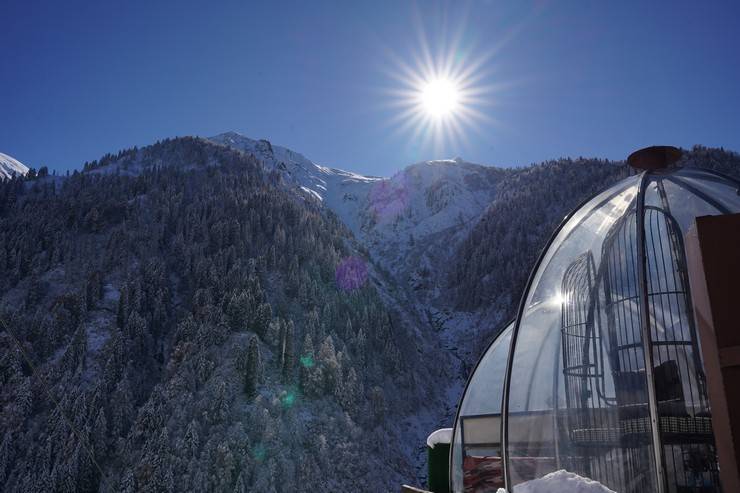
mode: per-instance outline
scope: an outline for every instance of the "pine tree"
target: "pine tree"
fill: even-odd
[[[12,433],[11,431],[5,431],[2,442],[0,445],[0,484],[5,484],[9,468],[14,458],[14,451]]]
[[[229,413],[229,399],[227,393],[226,385],[224,381],[220,381],[217,386],[215,399],[213,400],[212,407],[212,411],[211,415],[214,419],[216,423],[224,422],[227,418]]]
[[[104,409],[101,408],[98,412],[95,422],[93,426],[92,442],[96,458],[100,459],[106,455],[108,447],[107,441],[108,431],[108,427]]]
[[[304,393],[310,393],[310,376],[316,365],[313,342],[310,332],[306,332],[300,353],[299,378],[299,383]]]
[[[261,303],[258,307],[256,312],[255,321],[253,325],[253,331],[259,335],[261,339],[264,339],[266,335],[268,330],[269,324],[272,318],[272,306],[268,303]]]
[[[351,366],[339,388],[340,390],[338,397],[340,403],[345,410],[352,413],[356,410],[355,408],[357,397],[360,393],[360,384],[355,369]]]
[[[103,286],[102,277],[99,272],[93,272],[88,278],[85,288],[85,295],[86,307],[88,311],[93,310],[98,302],[102,297],[103,293]]]
[[[197,423],[192,419],[187,428],[185,433],[184,440],[187,450],[191,457],[195,457],[198,452],[200,447],[200,443]]]
[[[119,485],[119,491],[122,493],[135,493],[137,490],[136,480],[133,471],[127,468],[122,475]]]
[[[321,344],[318,355],[318,360],[321,366],[324,379],[324,390],[329,395],[334,395],[336,389],[341,375],[341,368],[335,350],[332,336],[327,336],[325,340]]]
[[[283,332],[283,337],[281,359],[281,368],[283,380],[287,382],[291,380],[293,372],[295,356],[294,353],[294,345],[295,329],[293,321],[289,320],[285,325],[285,328]]]
[[[79,374],[84,368],[87,351],[87,333],[84,326],[80,325],[74,334],[69,346],[63,356],[61,363],[61,368],[63,372],[69,372],[72,374]]]
[[[33,408],[34,398],[33,390],[32,390],[30,377],[26,377],[21,382],[17,389],[16,402],[20,416],[24,419],[29,416]]]
[[[145,340],[147,333],[147,321],[136,311],[132,311],[128,316],[124,332],[129,340],[137,342],[140,349],[150,349],[145,346]]]
[[[253,397],[256,393],[257,388],[260,380],[260,370],[261,362],[259,345],[256,337],[254,337],[250,340],[249,349],[247,355],[246,369],[244,379],[244,384],[245,392],[248,397]]]
[[[382,390],[377,386],[372,388],[370,395],[370,402],[371,414],[374,418],[375,424],[379,424],[383,422],[385,415],[386,411],[386,407],[385,398]]]
[[[233,493],[247,493],[247,491],[244,479],[243,474],[241,471],[238,476],[234,486]]]
[[[128,312],[128,291],[125,286],[121,288],[118,302],[117,311],[117,316],[116,318],[118,328],[124,328],[126,324]]]
[[[233,295],[230,300],[226,312],[230,328],[235,331],[242,331],[246,329],[250,314],[250,304],[248,294],[244,291]]]
[[[35,273],[32,274],[30,279],[29,286],[26,296],[25,304],[27,308],[36,308],[38,304],[41,300],[43,296],[43,286],[41,281],[38,275]]]

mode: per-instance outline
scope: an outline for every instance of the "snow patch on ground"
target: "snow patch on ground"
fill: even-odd
[[[299,187],[307,193],[315,198],[320,201],[323,201],[323,198],[320,193],[315,190],[312,190],[304,186]]]
[[[586,478],[565,470],[559,470],[548,474],[540,478],[522,483],[514,487],[514,493],[616,493],[599,482]],[[500,489],[499,492],[504,491]]]

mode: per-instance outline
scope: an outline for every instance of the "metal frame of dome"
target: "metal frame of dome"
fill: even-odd
[[[653,148],[640,154],[638,150],[629,160],[634,161],[635,154],[642,159],[651,152],[663,152],[667,157],[662,165],[650,166],[640,165],[645,170],[641,173],[637,190],[635,211],[630,213],[636,215],[638,294],[639,298],[641,335],[643,347],[651,347],[649,351],[642,351],[645,361],[645,377],[647,381],[651,428],[651,445],[655,462],[655,472],[654,485],[659,493],[667,490],[667,479],[664,473],[664,451],[661,433],[658,423],[658,404],[656,396],[653,354],[653,344],[649,314],[650,309],[647,276],[648,261],[646,251],[645,198],[647,188],[652,178],[665,172],[660,171],[674,160],[675,153],[667,148]],[[501,441],[504,481],[507,491],[512,491],[512,480],[510,468],[509,427],[512,373],[522,321],[528,298],[538,273],[543,266],[543,262],[558,236],[580,210],[601,194],[597,194],[574,209],[558,226],[542,251],[529,277],[518,307],[507,358],[501,409]],[[674,180],[675,184],[703,200],[721,213],[730,212],[721,203],[694,186],[683,181]],[[740,184],[737,180],[712,170],[700,169],[704,176],[713,175],[724,183],[731,183],[740,189]],[[680,169],[690,170],[692,168],[676,168],[665,174],[670,179],[670,172]],[[608,189],[614,192],[608,198],[613,198],[620,191]],[[466,387],[465,393],[474,375],[472,374]],[[595,210],[605,202],[593,206]],[[629,187],[628,183],[623,190]]]

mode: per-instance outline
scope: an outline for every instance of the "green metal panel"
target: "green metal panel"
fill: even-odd
[[[443,443],[437,443],[434,448],[428,447],[428,489],[434,493],[449,493],[449,463],[450,445]]]

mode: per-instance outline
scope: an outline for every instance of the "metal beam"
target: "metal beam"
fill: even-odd
[[[645,193],[651,177],[650,172],[644,172],[638,190],[636,209],[636,220],[637,252],[638,260],[637,264],[640,307],[640,319],[643,343],[643,353],[645,361],[645,374],[647,382],[648,402],[651,421],[651,432],[657,480],[657,492],[662,493],[666,491],[662,440],[660,435],[658,407],[655,386],[652,337],[650,324],[649,289],[648,291],[645,222]]]

